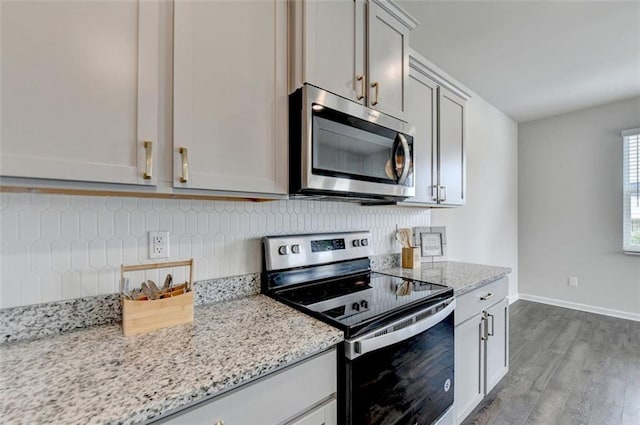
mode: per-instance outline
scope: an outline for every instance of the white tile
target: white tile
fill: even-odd
[[[52,253],[51,244],[43,239],[30,245],[29,251],[28,256],[29,254],[30,271],[35,274],[42,275],[50,271],[51,271],[51,257]]]
[[[124,210],[120,210],[115,212],[114,217],[114,233],[116,237],[121,238],[127,237],[130,233],[130,217],[128,212]]]
[[[71,243],[71,266],[74,270],[81,271],[89,269],[89,254],[88,243],[82,240],[78,240]]]
[[[130,213],[130,232],[132,236],[138,238],[146,234],[146,230],[144,220],[144,212],[140,210],[137,210]]]
[[[41,298],[38,302],[51,302],[56,301],[61,299],[62,293],[62,282],[60,274],[53,272],[47,272],[42,275],[42,279],[41,286],[42,293]]]
[[[37,211],[30,209],[25,209],[20,212],[19,219],[19,237],[23,242],[28,243],[33,243],[39,239],[40,239],[40,228],[39,215]]]
[[[91,209],[87,209],[80,212],[80,236],[85,240],[91,240],[97,236],[98,222],[98,215],[96,210]]]
[[[41,238],[48,241],[53,241],[59,239],[61,234],[60,212],[53,208],[49,208],[41,212],[40,216]]]
[[[95,270],[103,268],[107,263],[107,258],[106,245],[105,241],[99,239],[95,239],[89,242],[89,263],[91,268]]]
[[[114,236],[115,229],[114,226],[114,213],[110,210],[103,210],[98,213],[98,235],[102,240],[107,240]]]
[[[20,303],[24,305],[33,304],[41,302],[42,297],[41,276],[37,274],[31,273],[24,273],[19,280]]]
[[[11,246],[19,241],[19,211],[8,208],[0,212],[0,240],[3,246]]]

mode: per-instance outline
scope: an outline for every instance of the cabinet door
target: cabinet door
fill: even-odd
[[[152,167],[157,153],[158,117],[159,28],[159,5],[157,1],[91,1],[83,2],[62,0],[53,2],[0,1],[0,36],[2,40],[1,60],[0,139],[2,146],[0,157],[0,174],[4,176],[132,184],[155,184],[156,177]],[[147,180],[145,172],[152,175]]]
[[[409,28],[373,1],[369,1],[368,6],[368,59],[369,91],[368,102],[370,107],[400,119],[406,119],[406,93],[405,86],[409,76]]]
[[[183,1],[177,0],[174,9],[174,187],[226,191],[281,194],[287,193],[287,38],[287,3],[279,0],[257,1]]]
[[[304,416],[293,421],[288,425],[336,425],[337,421],[337,403],[335,399],[332,399],[331,401],[313,410]]]
[[[445,89],[438,87],[438,105],[439,121],[438,130],[439,152],[439,169],[440,203],[450,205],[464,205],[465,201],[466,162],[465,157],[465,103],[462,99]]]
[[[414,197],[409,199],[405,204],[435,204],[437,200],[436,173],[437,145],[436,141],[437,115],[437,85],[421,74],[412,70],[409,74],[407,100],[407,115],[408,121],[412,126],[412,132],[414,136],[414,145],[413,143],[415,185],[416,193]]]
[[[486,319],[486,326],[488,326],[488,338],[486,342],[486,354],[485,358],[486,364],[485,394],[489,393],[501,379],[505,376],[508,371],[508,336],[509,332],[508,319],[508,312],[509,306],[507,298],[487,309],[485,313]]]
[[[483,315],[479,313],[463,323],[455,327],[455,366],[454,405],[456,416],[456,423],[460,423],[480,402],[484,395],[484,343],[482,339],[484,322]]]
[[[309,421],[303,421],[307,416],[300,415],[325,400],[334,399],[337,386],[336,365],[337,358],[335,348],[333,350],[269,375],[256,382],[248,383],[236,390],[199,404],[158,421],[159,424],[172,425],[211,425],[219,422],[231,425],[278,424],[289,423],[293,417],[301,420],[300,424],[309,425],[316,424],[317,416],[312,416],[319,410],[311,410]],[[321,406],[327,419],[326,425],[335,424],[335,404],[328,403]]]
[[[298,2],[304,9],[304,70],[306,82],[344,97],[363,104],[366,93],[365,60],[365,16],[363,0],[313,1]]]

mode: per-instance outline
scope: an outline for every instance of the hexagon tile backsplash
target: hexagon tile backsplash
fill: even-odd
[[[194,258],[196,262],[194,277],[198,280],[260,272],[262,266],[260,240],[263,235],[358,230],[372,231],[374,254],[396,253],[400,250],[393,237],[395,226],[430,226],[430,211],[426,209],[388,206],[365,207],[351,203],[294,200],[253,203],[248,202],[149,199],[132,198],[0,193],[0,308],[117,292],[120,264],[149,263],[147,232],[153,230],[168,230],[170,234],[170,257],[168,261]],[[184,270],[175,270],[176,282],[184,276]],[[161,279],[156,270],[143,277]]]

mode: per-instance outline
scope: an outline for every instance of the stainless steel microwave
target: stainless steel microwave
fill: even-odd
[[[289,99],[290,195],[325,197],[347,197],[354,200],[380,202],[392,202],[402,200],[415,195],[413,163],[413,137],[407,133],[407,123],[313,86],[306,84],[291,94]]]

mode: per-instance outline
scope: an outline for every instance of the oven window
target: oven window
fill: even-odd
[[[454,391],[454,322],[452,313],[442,322],[430,329],[411,338],[367,354],[346,362],[346,373],[347,387],[351,391],[346,391],[347,423],[353,425],[430,424],[449,408],[453,403]]]
[[[361,119],[344,114],[326,107],[320,109],[313,109],[313,170],[314,174],[355,179],[392,184],[396,184],[397,176],[402,170],[404,159],[404,153],[400,144],[396,143],[397,132]],[[404,136],[408,138],[411,156],[412,142],[410,136]]]

